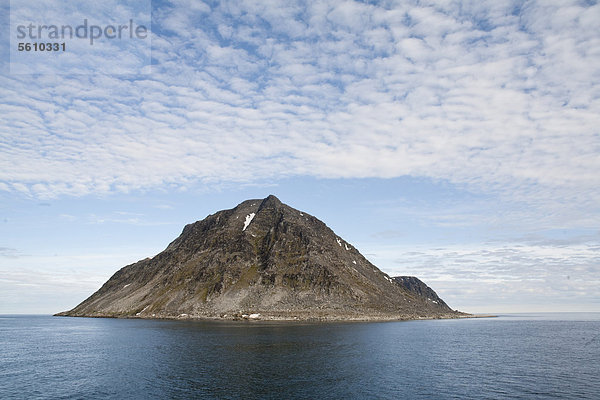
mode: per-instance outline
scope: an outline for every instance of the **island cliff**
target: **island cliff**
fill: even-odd
[[[284,204],[273,195],[261,200],[246,200],[233,209],[220,211],[185,227],[182,233],[159,254],[124,267],[118,271],[96,292],[72,310],[57,314],[63,316],[161,318],[242,318],[276,320],[391,320],[433,318],[457,318],[469,315],[451,309],[426,285],[415,277],[390,277],[372,264],[352,245],[337,235],[318,219]]]

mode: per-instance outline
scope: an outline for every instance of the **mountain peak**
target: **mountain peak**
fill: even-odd
[[[279,207],[284,204],[275,196],[271,194],[262,200],[261,205],[260,203],[259,210],[260,210],[264,208],[270,208],[268,207],[275,208]]]
[[[262,319],[408,319],[420,317],[456,317],[461,314],[453,311],[443,302],[434,301],[424,286],[392,279],[372,264],[352,245],[337,235],[320,220],[286,205],[272,194],[263,199],[245,201],[232,209],[220,211],[185,227],[182,233],[162,252],[150,259],[146,259],[125,267],[115,273],[98,291],[72,310],[62,315],[154,318],[236,318],[242,315],[260,314]]]

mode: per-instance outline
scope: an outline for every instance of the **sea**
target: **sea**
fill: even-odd
[[[495,318],[368,323],[289,323],[256,321],[222,322],[78,318],[23,315],[0,315],[0,399],[600,399],[600,313],[543,314],[500,315]]]

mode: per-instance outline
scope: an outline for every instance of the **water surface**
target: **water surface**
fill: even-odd
[[[43,316],[0,316],[0,399],[104,399],[108,398],[173,399],[202,398],[229,399],[354,399],[468,399],[490,398],[507,399],[569,398],[596,399],[600,391],[600,314],[538,314],[508,315],[497,318],[373,323],[332,323],[322,324],[243,322],[208,322],[66,318]]]

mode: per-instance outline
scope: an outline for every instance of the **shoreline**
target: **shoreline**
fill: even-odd
[[[179,316],[167,315],[142,316],[118,315],[69,315],[68,312],[58,313],[52,316],[57,317],[94,318],[130,319],[153,320],[186,321],[205,321],[228,322],[244,321],[255,322],[313,322],[317,323],[321,322],[325,323],[348,322],[389,322],[433,320],[468,319],[491,318],[496,318],[498,315],[488,314],[469,314],[465,313],[455,314],[444,314],[429,316],[387,315],[320,315],[291,316],[273,315],[257,313],[251,314],[241,314],[218,316],[211,316],[180,314]]]

